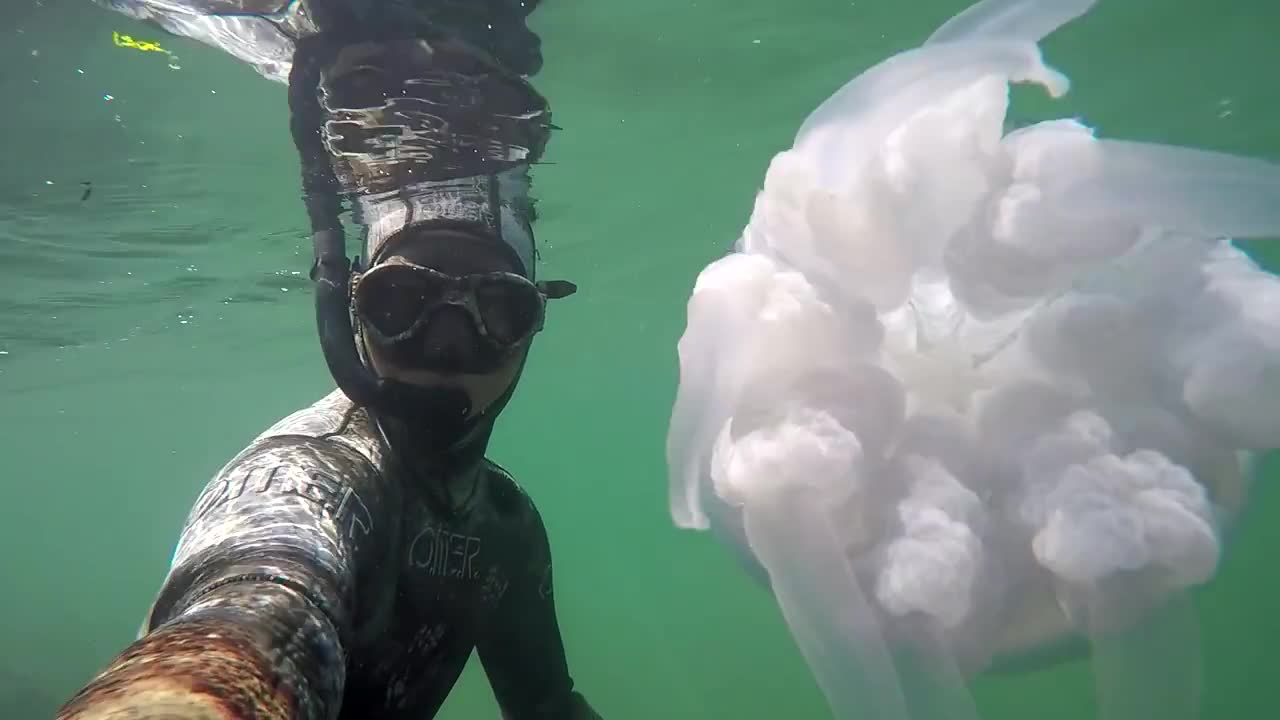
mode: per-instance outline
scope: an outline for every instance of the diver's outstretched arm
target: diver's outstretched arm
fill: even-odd
[[[356,618],[382,618],[379,608],[388,607],[394,586],[379,575],[392,565],[378,562],[397,533],[395,485],[381,482],[370,461],[345,444],[293,435],[262,438],[224,468],[205,489],[189,516],[169,574],[138,639],[62,708],[57,720],[123,718],[134,720],[333,720],[340,710],[345,678],[346,647],[377,628],[363,628]]]
[[[197,605],[132,644],[61,709],[56,720],[101,720],[127,718],[139,720],[322,720],[336,716],[343,674],[342,657],[337,645],[335,628],[300,592],[269,581],[246,581],[225,586],[202,597]]]

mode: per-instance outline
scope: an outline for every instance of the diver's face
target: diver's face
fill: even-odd
[[[492,362],[492,352],[473,320],[464,309],[447,305],[434,310],[422,332],[411,340],[409,348],[412,358],[406,358],[404,347],[394,353],[376,343],[365,340],[365,347],[372,367],[380,376],[424,387],[455,387],[463,389],[470,397],[472,416],[482,413],[507,391],[515,380],[528,347],[527,342],[504,354],[500,363]],[[439,234],[428,239],[406,241],[382,262],[402,261],[427,267],[455,277],[495,272],[519,272],[497,244],[461,235]]]

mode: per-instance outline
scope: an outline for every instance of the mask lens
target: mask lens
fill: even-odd
[[[506,345],[514,344],[526,338],[535,328],[541,312],[541,305],[537,289],[531,284],[511,279],[491,279],[474,286],[475,300],[489,336],[497,342]]]
[[[435,304],[443,295],[445,288],[442,280],[409,268],[387,267],[378,269],[362,278],[357,288],[356,309],[362,320],[372,326],[381,334],[389,338],[398,336],[410,330],[422,315],[425,308]]]

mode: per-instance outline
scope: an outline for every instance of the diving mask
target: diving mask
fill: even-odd
[[[425,336],[433,320],[446,307],[458,308],[469,318],[476,333],[489,350],[507,357],[543,328],[547,300],[566,297],[576,292],[576,285],[566,281],[532,282],[523,276],[509,272],[492,272],[454,276],[397,257],[393,257],[358,275],[352,293],[353,308],[362,323],[368,338],[382,349],[411,359],[418,351],[415,341]]]

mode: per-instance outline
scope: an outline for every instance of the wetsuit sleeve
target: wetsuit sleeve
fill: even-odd
[[[377,632],[360,621],[377,617],[391,590],[378,561],[395,533],[396,501],[368,460],[347,446],[306,437],[288,436],[264,439],[234,460],[206,487],[188,518],[170,571],[144,628],[144,635],[66,705],[59,718],[124,717],[153,718],[207,717],[188,708],[217,709],[219,717],[271,720],[333,720],[340,710],[347,648],[363,634]]]
[[[524,528],[511,547],[518,548],[511,565],[514,575],[478,645],[479,655],[505,720],[598,720],[599,716],[573,687],[555,609],[551,551],[544,525],[535,507],[530,502]]]

